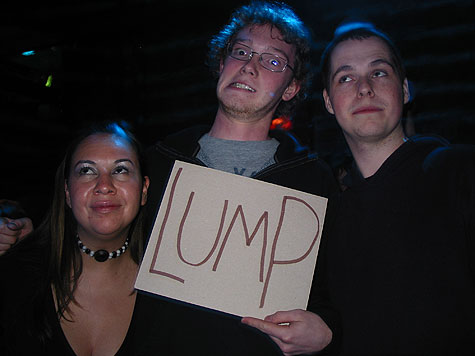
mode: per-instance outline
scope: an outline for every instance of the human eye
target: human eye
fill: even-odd
[[[287,62],[282,58],[276,55],[271,54],[267,53],[263,53],[261,56],[261,60],[263,65],[267,68],[274,71],[278,71],[282,70]]]
[[[387,72],[382,70],[377,70],[373,72],[372,76],[375,77],[383,77],[387,76]]]
[[[235,56],[245,58],[243,57],[248,57],[249,55],[250,50],[245,46],[241,44],[237,43],[232,48],[232,55]]]
[[[96,173],[93,167],[92,167],[88,165],[83,165],[78,167],[77,168],[77,174],[80,176],[92,175]]]
[[[353,79],[348,75],[344,75],[342,76],[338,79],[338,83],[344,83],[349,82]]]
[[[115,174],[127,174],[131,171],[130,170],[126,165],[117,165],[119,166],[115,167],[112,173]]]
[[[267,61],[270,65],[276,68],[281,68],[284,64],[285,63],[280,57],[273,55],[274,56],[270,57],[269,58]]]

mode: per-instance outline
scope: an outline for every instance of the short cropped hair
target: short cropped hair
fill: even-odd
[[[390,37],[370,24],[365,23],[358,26],[348,27],[348,30],[336,31],[335,37],[333,39],[326,47],[322,55],[320,63],[320,68],[322,79],[323,88],[328,91],[330,87],[331,67],[331,56],[333,51],[338,44],[347,40],[361,40],[376,37],[380,39],[388,46],[391,56],[391,58],[395,66],[395,71],[402,84],[406,76],[405,68],[399,51]]]
[[[312,41],[310,31],[301,20],[289,6],[283,3],[275,2],[255,1],[247,5],[241,6],[233,12],[228,23],[222,29],[219,33],[213,36],[209,43],[209,50],[207,63],[214,74],[218,75],[221,63],[227,56],[228,47],[233,41],[239,31],[248,26],[259,25],[268,25],[279,30],[282,35],[285,42],[295,46],[295,63],[293,63],[293,71],[294,79],[300,83],[300,91],[294,98],[288,101],[281,101],[276,111],[276,115],[283,115],[290,116],[293,112],[297,104],[305,98],[311,81],[312,74],[310,68],[310,53]]]

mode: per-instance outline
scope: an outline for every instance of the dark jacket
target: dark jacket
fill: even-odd
[[[244,326],[239,318],[215,312],[176,303],[157,297],[147,308],[146,317],[150,319],[148,336],[141,332],[139,337],[148,339],[141,342],[151,354],[160,349],[160,342],[154,331],[154,323],[159,327],[166,321],[176,335],[176,340],[182,341],[175,350],[175,354],[210,355],[265,355],[280,354],[280,350],[268,337],[256,329]],[[256,174],[253,178],[324,197],[328,197],[337,191],[336,182],[328,165],[296,140],[290,133],[282,131],[274,131],[270,134],[280,142],[275,155],[275,163]],[[203,166],[203,162],[196,158],[200,148],[198,140],[209,131],[209,127],[196,126],[172,135],[150,147],[146,154],[148,174],[151,180],[147,204],[150,216],[150,228],[161,201],[174,161],[178,160]]]
[[[336,182],[328,165],[306,147],[301,145],[293,135],[285,131],[275,130],[269,134],[278,140],[280,144],[275,155],[275,163],[256,174],[253,178],[324,197],[328,197],[337,190]],[[208,126],[196,126],[171,135],[150,147],[146,153],[147,167],[151,183],[148,195],[147,206],[150,214],[154,217],[162,198],[174,161],[178,160],[199,165],[206,166],[196,156],[200,149],[198,142],[201,137],[210,130]]]
[[[475,355],[475,147],[448,145],[431,137],[416,137],[405,143],[389,157],[372,177],[364,179],[356,167],[350,171],[345,183],[348,187],[339,198],[331,200],[329,210],[335,209],[335,222],[329,225],[321,244],[316,289],[319,293],[328,292],[331,304],[341,315],[341,355]]]

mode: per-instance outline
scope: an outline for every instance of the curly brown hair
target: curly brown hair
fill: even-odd
[[[293,66],[293,70],[294,77],[300,84],[301,88],[297,95],[289,101],[281,101],[276,111],[276,116],[284,115],[291,116],[299,102],[306,98],[308,89],[310,85],[312,77],[310,58],[310,54],[312,42],[310,31],[296,14],[293,9],[284,3],[260,1],[255,1],[247,5],[242,6],[236,9],[232,14],[227,24],[223,27],[219,33],[212,37],[209,43],[209,50],[207,63],[213,73],[218,77],[220,64],[227,56],[228,47],[240,30],[248,26],[257,25],[268,25],[279,30],[283,37],[284,41],[295,46],[295,62]]]

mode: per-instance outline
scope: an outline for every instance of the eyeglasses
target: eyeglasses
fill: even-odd
[[[245,61],[250,61],[255,53],[256,54],[259,55],[259,62],[262,67],[270,71],[275,72],[284,72],[287,67],[293,71],[293,69],[288,63],[286,59],[274,54],[268,53],[259,53],[254,51],[249,47],[243,44],[236,42],[228,46],[228,55],[233,58],[238,60]]]

